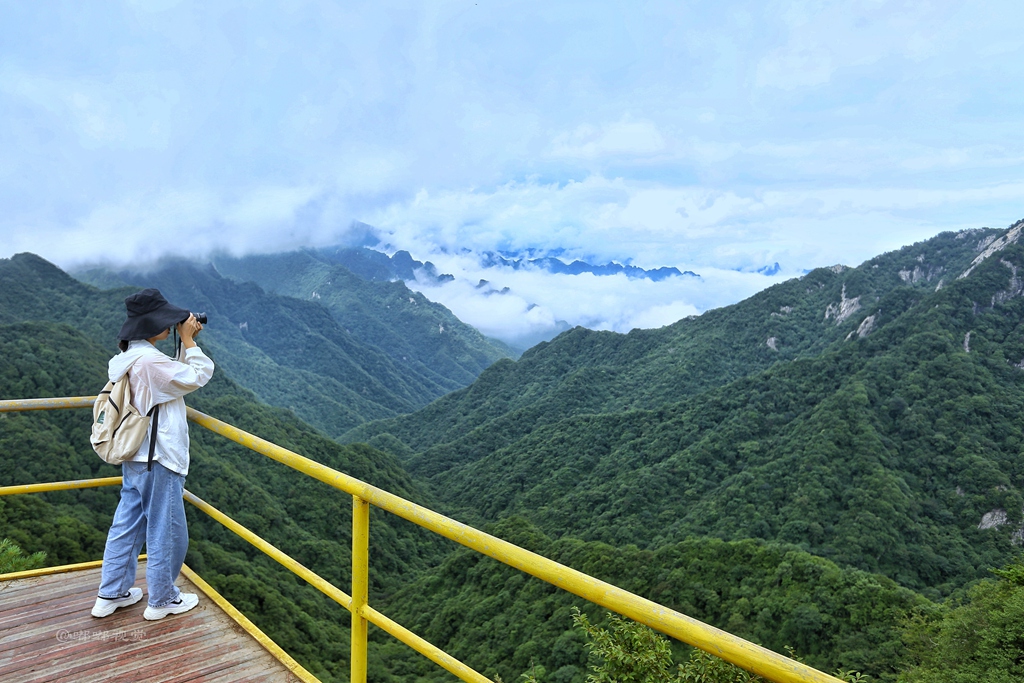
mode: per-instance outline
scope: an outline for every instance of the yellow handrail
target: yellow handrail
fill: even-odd
[[[9,495],[23,494],[98,487],[121,484],[122,476],[60,482],[9,486],[0,487],[0,496]]]
[[[365,683],[366,629],[367,620],[380,626],[421,653],[440,663],[433,655],[439,653],[451,661],[443,652],[388,619],[366,604],[369,508],[371,504],[506,564],[703,650],[777,683],[840,683],[838,679],[813,668],[629,592],[509,543],[316,462],[189,407],[188,419],[212,431],[353,496],[353,597],[348,596],[331,586],[336,595],[310,581],[352,612],[352,683]],[[328,586],[327,582],[191,494],[185,497],[309,582],[303,570]],[[0,401],[0,411],[92,406],[90,396],[68,399],[48,399],[21,401]],[[487,680],[471,669],[454,673],[464,680],[477,682]],[[267,546],[262,547],[241,532],[245,532]],[[407,640],[396,633],[398,629],[411,638]],[[290,566],[272,551],[294,564]]]
[[[588,600],[653,628],[778,683],[836,683],[839,679],[726,632],[492,536],[323,465],[189,407],[189,419],[229,439],[425,528]]]
[[[63,397],[57,398],[23,399],[6,400],[0,401],[0,412],[13,412],[37,410],[46,410],[68,408],[77,408],[92,407],[97,396],[84,396],[82,397]]]

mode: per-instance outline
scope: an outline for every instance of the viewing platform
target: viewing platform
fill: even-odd
[[[152,621],[143,620],[146,599],[99,619],[89,614],[95,600],[101,572],[98,562],[20,573],[27,576],[0,581],[0,680],[11,683],[76,683],[101,682],[204,683],[317,681],[187,567],[176,583],[185,592],[195,592],[200,598],[198,606],[186,613]],[[140,563],[136,585],[145,591],[145,561]]]

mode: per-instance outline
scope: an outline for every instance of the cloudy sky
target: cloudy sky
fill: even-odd
[[[361,2],[0,2],[0,257],[31,250],[66,268],[93,261],[142,264],[168,253],[201,257],[216,248],[241,253],[337,243],[355,219],[375,226],[391,245],[458,275],[451,287],[422,289],[489,333],[512,338],[561,321],[618,330],[656,325],[741,298],[784,277],[821,265],[850,264],[946,230],[1006,226],[1024,215],[1024,5],[1012,1],[962,2],[703,2],[499,1]],[[703,277],[662,282],[482,270],[475,252],[564,249],[565,256],[694,270]],[[500,306],[471,287],[480,276],[513,290]],[[750,272],[777,261],[784,271],[774,279]]]

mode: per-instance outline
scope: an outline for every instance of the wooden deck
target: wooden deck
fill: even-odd
[[[200,604],[189,612],[150,622],[142,619],[147,597],[102,619],[90,616],[99,583],[100,568],[0,582],[0,681],[32,683],[55,682],[82,683],[106,681],[126,683],[214,683],[300,680],[201,590],[182,575],[176,584],[185,592],[198,593]],[[144,563],[140,563],[137,585],[145,591]]]

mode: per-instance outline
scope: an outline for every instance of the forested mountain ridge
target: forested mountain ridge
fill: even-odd
[[[90,395],[105,383],[108,354],[97,342],[66,324],[32,321],[0,326],[0,351],[6,360],[0,370],[0,393],[5,399]],[[354,450],[337,444],[312,430],[286,411],[259,404],[249,392],[237,385],[218,368],[211,383],[188,398],[189,404],[258,435],[302,451],[307,456],[403,496],[429,503],[430,499],[390,455],[363,447]],[[0,476],[9,484],[115,475],[118,469],[99,460],[89,444],[90,412],[77,410],[0,413],[4,434]],[[207,467],[206,458],[215,450],[218,456],[229,454],[246,473],[289,472],[288,468],[203,430],[191,428],[193,446],[199,445],[199,456],[193,458],[193,469]],[[291,512],[309,517],[311,511],[302,512],[302,505],[319,504],[306,496],[277,491],[272,495],[295,509]],[[345,536],[350,530],[335,526],[328,514],[311,514],[312,529]],[[240,491],[230,491],[230,500],[242,506],[253,505]],[[196,493],[216,477],[193,476]],[[46,453],[54,444],[60,444],[61,453],[42,457],[29,457],[34,453]],[[348,511],[350,500],[343,494],[336,494],[345,499],[337,510]],[[259,524],[274,523],[274,515],[268,515]],[[54,496],[78,496],[77,492]]]
[[[338,436],[360,422],[408,412],[472,380],[471,370],[435,359],[434,367],[413,358],[400,358],[346,330],[320,303],[269,293],[254,284],[237,283],[221,276],[215,269],[179,261],[166,263],[160,270],[144,274],[93,270],[81,276],[108,287],[121,282],[114,295],[103,297],[103,332],[112,341],[123,315],[122,298],[139,287],[156,286],[177,305],[208,313],[211,322],[205,333],[206,344],[218,353],[219,360],[230,375],[269,404],[286,407],[330,436]],[[83,297],[92,289],[80,283],[70,284],[68,275],[35,255],[21,254],[0,262],[0,282],[10,283],[0,295],[0,305],[42,319],[65,320],[47,299]],[[406,327],[406,343],[412,347],[421,347],[420,331],[391,316],[391,330]],[[348,285],[363,290],[374,285],[353,279]],[[79,311],[88,321],[101,315],[99,311]]]
[[[755,542],[728,543],[695,539],[653,553],[565,539],[553,542],[521,521],[507,520],[491,531],[520,545],[767,644],[795,645],[816,663],[854,665],[864,671],[888,671],[897,657],[899,616],[927,601],[881,577],[839,568],[794,548]],[[469,551],[460,550],[431,570],[450,545],[387,515],[374,515],[371,534],[372,602],[392,617],[492,676],[500,672],[509,681],[535,662],[560,673],[549,681],[582,681],[587,656],[581,638],[569,628],[568,607],[583,601]],[[351,498],[201,429],[194,428],[188,488],[343,589],[349,584]],[[191,540],[187,562],[285,649],[325,682],[348,680],[348,614],[191,506],[187,506]],[[68,325],[46,322],[0,324],[0,397],[36,397],[90,394],[104,370],[109,353],[94,340]],[[432,507],[437,507],[388,455],[360,446],[337,446],[285,412],[259,405],[220,371],[210,385],[187,399],[191,405],[338,469]],[[29,552],[46,551],[51,564],[98,559],[117,498],[114,487],[0,499],[0,532]],[[88,410],[0,413],[0,485],[116,475],[118,469],[102,463],[88,447]],[[370,680],[385,682],[454,680],[422,657],[374,629],[372,633]]]
[[[758,538],[792,543],[842,564],[887,574],[899,582],[938,597],[1008,561],[1021,534],[1024,479],[1020,415],[1024,409],[1024,301],[1019,270],[1024,267],[1024,246],[1016,243],[1024,223],[1005,231],[948,234],[872,260],[855,269],[819,269],[710,316],[703,332],[726,348],[697,347],[706,360],[703,382],[687,357],[678,365],[653,362],[680,340],[673,329],[619,336],[575,330],[529,352],[517,364],[499,363],[471,386],[407,417],[362,426],[345,438],[365,437],[407,459],[412,473],[429,477],[438,498],[457,516],[478,524],[520,513],[549,534],[654,548],[694,535],[729,539]],[[600,342],[620,350],[625,361],[612,369],[585,365]],[[765,333],[774,333],[782,363],[766,359]],[[658,367],[666,377],[693,382],[669,392],[670,382],[653,380]],[[685,321],[693,332],[686,340],[696,345],[701,337],[695,321]],[[614,391],[629,384],[640,387],[639,396]]]
[[[840,591],[843,603],[805,589],[807,571],[817,577],[816,559],[793,549],[696,543],[657,555],[562,539],[557,547],[514,521],[496,529],[497,533],[574,566],[678,606],[757,638],[758,630],[743,631],[738,618],[780,619],[785,639],[801,645],[827,627],[837,632],[806,651],[828,650],[821,661],[859,662],[862,668],[889,663],[897,614],[923,600],[871,576],[854,577],[858,592]],[[511,678],[528,659],[558,665],[564,682],[581,678],[585,653],[579,638],[567,632],[566,608],[577,600],[478,557],[461,551],[436,570],[430,569],[450,546],[409,525],[385,515],[375,518],[371,540],[373,563],[372,599],[394,615],[492,674],[501,671]],[[187,487],[340,587],[349,584],[350,498],[201,429],[192,429],[192,466]],[[104,379],[111,325],[120,325],[121,291],[97,291],[42,266],[49,279],[20,281],[27,288],[39,287],[46,301],[34,302],[26,291],[10,290],[20,303],[0,305],[0,397],[19,398],[92,394]],[[323,680],[346,680],[348,614],[189,505],[191,545],[187,562],[287,650]],[[361,446],[337,446],[284,411],[260,405],[219,367],[211,384],[187,399],[191,405],[314,459],[431,507],[438,507],[389,455]],[[98,559],[117,496],[115,487],[0,499],[0,530],[28,552],[45,551],[51,564]],[[102,463],[88,447],[88,410],[0,414],[0,485],[110,476],[118,469]],[[796,581],[784,580],[782,590],[742,582],[725,599],[745,599],[727,612],[717,608],[721,562],[749,556],[761,558],[751,569],[783,557],[796,568]],[[404,681],[414,672],[424,680],[450,680],[444,673],[377,632],[371,651],[371,675],[375,681]],[[872,622],[871,635],[858,634],[848,616],[851,603]],[[847,577],[825,567],[823,586],[851,584]],[[530,616],[515,629],[502,629],[506,619],[526,610]],[[47,321],[11,322],[36,315],[70,319],[76,325]],[[506,635],[498,641],[479,641],[478,633],[493,629]],[[487,595],[498,581],[524,590]],[[641,579],[629,568],[640,562],[649,568]],[[467,618],[451,629],[452,618],[467,608]],[[867,652],[877,646],[882,654],[872,659]]]
[[[315,300],[326,308],[345,329],[363,341],[382,349],[394,359],[413,364],[427,373],[436,374],[454,390],[470,383],[487,367],[502,358],[514,357],[515,353],[500,341],[486,338],[474,328],[462,322],[446,308],[409,289],[402,281],[383,280],[378,273],[356,274],[331,258],[332,250],[305,250],[280,254],[247,256],[238,258],[215,257],[212,261],[218,272],[239,282],[254,282],[267,291],[302,299]],[[368,281],[366,275],[377,275]]]
[[[518,362],[499,361],[470,386],[446,396],[410,416],[364,424],[344,436],[344,441],[378,441],[375,436],[384,434],[395,449],[420,453],[446,445],[447,451],[480,450],[474,443],[483,425],[489,435],[523,435],[535,426],[573,415],[658,407],[765,369],[778,362],[813,357],[833,344],[852,336],[867,335],[890,320],[907,297],[933,290],[964,271],[1003,231],[983,229],[943,235],[872,259],[856,269],[839,266],[816,269],[805,276],[775,285],[739,303],[684,319],[660,329],[635,330],[622,334],[576,328],[525,352]],[[436,472],[449,455],[435,453],[425,471]],[[405,448],[395,445],[391,437],[397,437]]]

